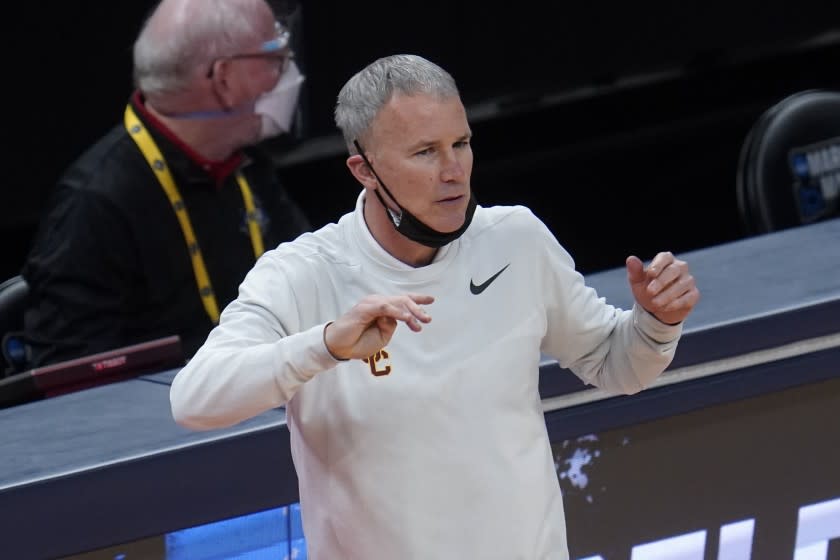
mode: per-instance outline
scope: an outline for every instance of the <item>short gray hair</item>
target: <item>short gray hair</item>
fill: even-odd
[[[258,33],[260,8],[266,4],[264,0],[162,0],[146,21],[134,45],[134,83],[137,88],[147,94],[178,92],[187,88],[197,72],[206,72],[215,59],[234,54]]]
[[[396,92],[408,95],[422,93],[444,98],[459,97],[459,92],[452,76],[441,67],[417,55],[400,54],[379,58],[349,79],[339,92],[334,114],[337,127],[341,130],[350,153],[357,153],[352,141],[364,138],[377,114]]]

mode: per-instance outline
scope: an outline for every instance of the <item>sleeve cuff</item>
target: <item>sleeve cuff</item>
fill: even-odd
[[[640,306],[634,302],[633,311],[633,316],[634,324],[639,331],[652,340],[660,344],[669,344],[678,340],[682,332],[683,323],[679,323],[675,325],[670,325],[663,322]]]
[[[322,342],[324,349],[327,353],[333,360],[335,364],[343,362],[349,361],[349,358],[345,359],[339,358],[333,355],[329,349],[326,343],[326,329],[329,325],[333,323],[333,320],[323,325],[322,332]]]
[[[289,343],[294,337],[294,345],[286,348],[286,352],[276,352],[275,357],[275,371],[283,371],[284,367],[289,367],[297,379],[301,382],[307,381],[319,373],[332,368],[343,362],[333,357],[327,348],[324,339],[324,331],[326,324],[322,323],[285,339]]]

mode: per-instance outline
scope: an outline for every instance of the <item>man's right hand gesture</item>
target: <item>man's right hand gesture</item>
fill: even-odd
[[[345,314],[326,326],[324,333],[324,340],[328,350],[335,358],[343,360],[367,358],[386,346],[390,340],[397,326],[398,321],[404,322],[412,331],[419,332],[422,328],[421,323],[429,323],[431,318],[421,306],[433,303],[434,298],[427,295],[408,294],[397,296],[370,295],[364,298]]]

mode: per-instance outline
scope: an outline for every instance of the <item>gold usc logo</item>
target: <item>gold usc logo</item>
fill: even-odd
[[[386,363],[389,359],[389,353],[384,349],[377,352],[371,356],[362,360],[369,365],[372,375],[377,376],[383,376],[387,375],[391,372],[391,368],[390,364]],[[380,364],[382,364],[382,368],[380,370]]]

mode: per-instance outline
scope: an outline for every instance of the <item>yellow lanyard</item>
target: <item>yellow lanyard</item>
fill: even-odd
[[[218,323],[220,313],[200,248],[194,233],[186,207],[162,155],[153,139],[135,113],[131,105],[127,105],[124,116],[124,122],[126,129],[145,157],[167,196],[179,222],[190,254],[196,282],[204,307],[213,324]],[[255,258],[259,257],[264,252],[264,248],[251,190],[242,172],[237,172],[236,176],[244,202],[248,227]]]

